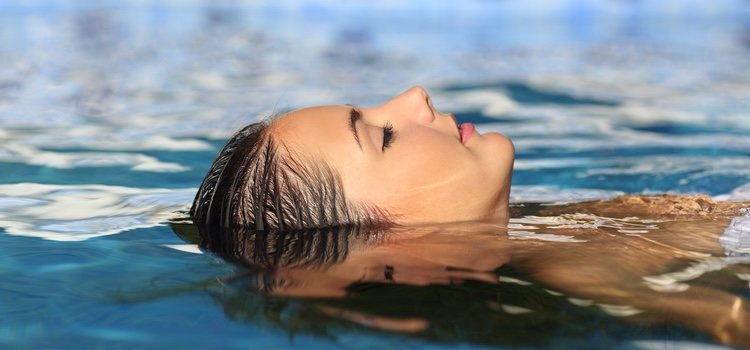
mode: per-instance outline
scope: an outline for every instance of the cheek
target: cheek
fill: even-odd
[[[446,196],[453,199],[459,194],[476,195],[479,188],[483,185],[482,181],[483,174],[482,165],[479,158],[455,140],[432,131],[427,131],[420,134],[403,135],[391,149],[387,151],[382,161],[370,163],[358,181],[359,193],[366,193],[369,200],[384,203],[400,203],[418,201],[444,200]]]
[[[398,156],[389,160],[388,170],[386,174],[387,182],[404,191],[435,190],[446,187],[465,186],[472,181],[472,174],[480,174],[479,164],[474,156],[467,150],[455,145],[445,142],[445,139],[437,138],[433,139],[423,139],[419,142],[412,142],[409,146],[399,150]]]

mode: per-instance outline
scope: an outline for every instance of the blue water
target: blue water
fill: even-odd
[[[517,151],[511,201],[553,203],[609,198],[625,193],[705,193],[721,200],[750,201],[750,3],[746,1],[423,1],[341,2],[329,1],[100,1],[96,2],[3,0],[0,4],[0,347],[5,348],[274,348],[478,348],[597,344],[637,348],[662,341],[712,343],[710,336],[678,327],[634,328],[618,319],[568,305],[554,312],[580,323],[581,329],[560,328],[559,332],[529,328],[530,336],[507,341],[500,337],[474,337],[458,332],[453,336],[415,336],[369,330],[303,315],[305,302],[244,295],[250,306],[238,308],[214,281],[233,272],[233,268],[185,243],[165,223],[187,207],[216,151],[234,129],[267,115],[313,104],[348,103],[367,105],[377,104],[415,84],[426,86],[439,110],[455,113],[460,120],[476,122],[480,131],[497,130],[513,138]],[[330,327],[323,332],[308,325],[316,322]]]

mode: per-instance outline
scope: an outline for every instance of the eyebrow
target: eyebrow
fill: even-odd
[[[356,126],[356,122],[361,119],[361,114],[356,108],[352,108],[350,111],[349,124],[349,129],[350,129],[357,144],[360,149],[361,150],[362,150],[362,146],[359,138],[359,134],[357,129]]]

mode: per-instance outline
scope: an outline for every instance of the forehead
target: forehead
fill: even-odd
[[[324,156],[330,160],[339,158],[351,152],[353,147],[357,147],[353,137],[349,131],[348,120],[351,108],[346,106],[321,106],[306,108],[294,111],[280,117],[271,124],[270,132],[286,146],[299,153],[306,154],[316,153]]]
[[[276,119],[272,124],[273,131],[281,134],[288,133],[305,133],[319,129],[322,127],[331,127],[336,124],[342,124],[341,127],[347,126],[344,122],[348,116],[351,108],[346,106],[317,106],[300,109],[290,112]]]

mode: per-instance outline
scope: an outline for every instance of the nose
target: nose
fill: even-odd
[[[401,94],[400,96],[405,96],[406,98],[413,99],[421,101],[425,101],[429,95],[426,90],[421,86],[413,86]]]
[[[391,100],[395,102],[402,104],[402,107],[419,108],[428,108],[427,103],[429,96],[427,92],[423,87],[419,86],[414,86],[405,91]]]
[[[385,104],[381,106],[390,117],[424,123],[430,123],[435,119],[435,115],[432,110],[429,104],[429,95],[423,87],[419,86],[414,86],[393,98]]]

